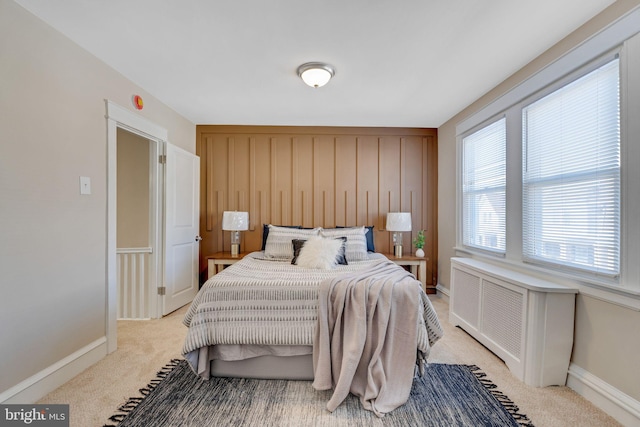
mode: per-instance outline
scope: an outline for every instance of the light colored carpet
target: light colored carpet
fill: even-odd
[[[118,350],[43,398],[37,403],[70,403],[70,427],[80,427],[101,426],[109,422],[108,417],[114,414],[118,406],[130,397],[139,395],[138,389],[146,386],[160,368],[173,358],[179,358],[186,330],[181,322],[188,307],[184,307],[162,319],[143,321],[118,321]],[[513,376],[503,362],[459,328],[452,327],[448,322],[448,303],[432,295],[432,300],[445,330],[445,335],[433,348],[430,361],[440,363],[472,364],[479,366],[496,385],[505,394],[520,407],[520,411],[528,416],[536,427],[579,426],[584,427],[595,427],[620,426],[615,420],[566,387],[552,387],[538,388],[527,386]]]

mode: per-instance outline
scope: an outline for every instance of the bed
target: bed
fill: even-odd
[[[202,287],[185,316],[184,323],[188,328],[183,354],[195,373],[205,379],[215,376],[314,380],[320,383],[318,367],[328,360],[328,371],[331,367],[330,344],[336,340],[323,334],[337,325],[325,315],[333,310],[327,307],[335,303],[337,290],[350,297],[355,289],[360,289],[364,280],[375,289],[382,289],[381,283],[400,282],[411,294],[396,310],[415,313],[415,339],[414,369],[425,363],[431,347],[443,333],[434,310],[420,283],[409,273],[379,254],[368,251],[371,247],[367,241],[366,234],[370,229],[359,227],[328,229],[317,228],[311,229],[281,227],[270,225],[263,240],[263,250],[254,252],[209,279]],[[353,333],[358,329],[346,322],[337,329]],[[317,353],[321,344],[327,348],[326,358]],[[372,299],[373,291],[368,290],[364,300]],[[321,377],[331,377],[331,373],[326,371]],[[349,313],[347,308],[339,308],[340,312]],[[357,288],[346,288],[360,282]],[[325,384],[315,388],[336,386]]]

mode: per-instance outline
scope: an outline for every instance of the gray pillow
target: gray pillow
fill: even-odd
[[[293,259],[293,247],[292,240],[297,239],[305,240],[313,236],[318,236],[321,228],[309,229],[303,229],[284,227],[269,225],[269,231],[265,247],[265,257],[273,259]]]

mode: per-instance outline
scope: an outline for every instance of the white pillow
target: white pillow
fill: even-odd
[[[293,259],[293,250],[292,239],[307,239],[313,236],[318,236],[320,228],[310,229],[301,229],[273,226],[275,225],[269,225],[269,232],[265,246],[265,257],[273,259]]]
[[[308,239],[304,244],[297,259],[297,265],[305,268],[324,269],[331,269],[335,267],[337,263],[336,258],[342,247],[343,241],[331,238],[327,239],[317,236],[315,236]]]
[[[321,229],[320,234],[322,237],[332,238],[347,237],[345,256],[348,263],[355,261],[369,260],[365,233],[369,230],[363,226],[361,227],[327,229]]]

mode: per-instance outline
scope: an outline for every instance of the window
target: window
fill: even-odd
[[[552,62],[456,123],[457,151],[456,255],[488,259],[501,266],[528,273],[552,282],[579,288],[581,293],[640,311],[640,232],[640,166],[640,35],[637,24],[640,11],[635,11]],[[506,118],[506,250],[502,251],[475,244],[486,240],[492,245],[491,238],[475,240],[474,220],[487,221],[474,213],[467,173],[471,170],[463,140],[496,121],[497,116]]]
[[[523,257],[525,261],[551,264],[608,276],[617,276],[620,272],[620,103],[619,60],[616,58],[522,109],[523,141],[523,170],[522,174],[523,194]]]
[[[496,252],[504,253],[506,249],[506,231],[505,227],[506,209],[506,134],[505,119],[503,118],[463,138],[462,143],[463,148],[462,197],[462,217],[463,241],[464,245]]]

